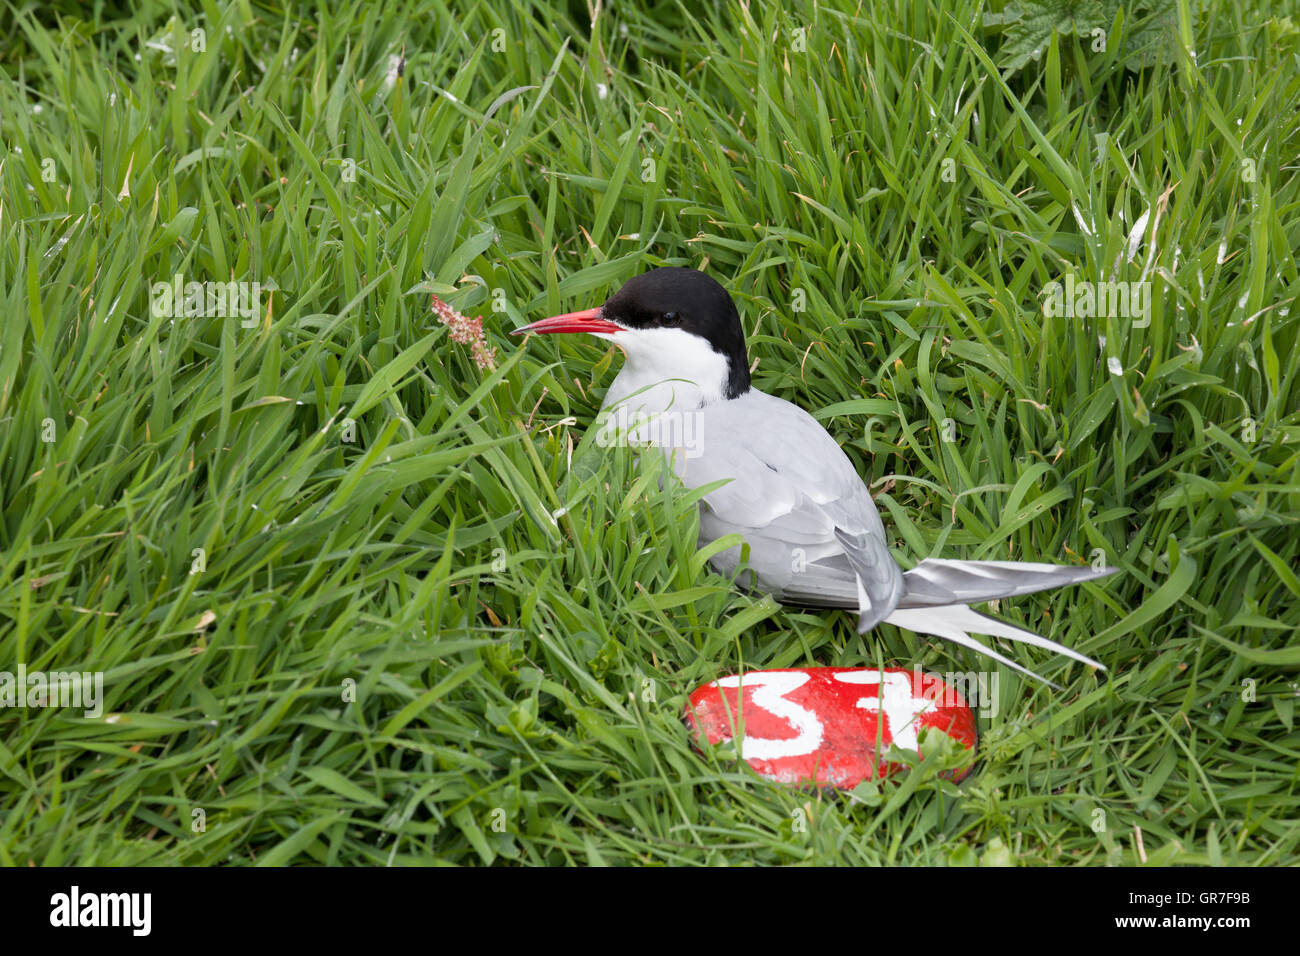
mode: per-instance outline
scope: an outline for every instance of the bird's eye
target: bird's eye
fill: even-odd
[[[662,323],[665,325],[675,325],[679,324],[679,318],[676,312],[669,311],[664,313],[662,316]]]

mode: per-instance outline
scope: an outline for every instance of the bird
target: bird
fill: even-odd
[[[744,568],[739,545],[712,556],[710,566],[746,590],[769,594],[784,605],[856,611],[858,632],[864,634],[883,622],[962,645],[1053,687],[1058,686],[978,640],[975,633],[1038,646],[1103,671],[1104,665],[1062,644],[973,609],[972,605],[1095,580],[1119,569],[1018,561],[924,558],[905,571],[891,553],[885,528],[870,492],[841,446],[805,409],[753,386],[743,328],[733,299],[720,283],[701,270],[671,266],[652,269],[630,278],[600,306],[543,319],[514,330],[512,334],[587,333],[620,347],[625,362],[604,396],[600,413],[607,429],[614,415],[627,442],[659,447],[686,489],[720,482],[700,500],[700,547],[729,534],[739,534],[749,548]]]

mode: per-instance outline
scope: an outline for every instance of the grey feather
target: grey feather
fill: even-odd
[[[981,603],[1001,598],[1021,596],[1043,590],[1076,584],[1105,577],[1116,572],[1117,568],[1095,570],[1090,567],[1067,566],[1027,562],[946,560],[933,558],[924,560],[904,574],[906,585],[900,607],[915,607]]]
[[[1059,690],[1059,686],[1011,660],[974,638],[957,623],[946,618],[944,612],[960,609],[969,611],[964,605],[945,608],[897,609],[889,620],[897,626],[921,633],[931,634],[976,651]]]
[[[990,616],[979,613],[964,605],[957,604],[948,606],[899,608],[887,619],[890,623],[921,633],[931,634],[977,650],[1041,681],[1056,686],[1037,674],[1010,661],[974,639],[969,632],[993,635],[1047,649],[1104,671],[1104,665],[1061,644]]]
[[[1115,571],[1025,562],[926,559],[905,574],[890,553],[883,523],[865,485],[835,440],[804,409],[753,388],[736,399],[708,403],[684,413],[696,416],[698,447],[657,441],[688,489],[722,481],[701,502],[700,545],[737,533],[749,546],[748,571],[738,582],[765,592],[786,604],[857,610],[862,633],[884,621],[965,646],[1039,680],[1047,681],[972,637],[970,632],[989,634],[1047,649],[1104,670],[1102,665],[1058,643],[970,609],[967,605],[1098,579]],[[729,576],[740,568],[740,547],[715,555],[709,563]]]
[[[846,455],[815,419],[797,406],[753,389],[736,399],[709,404],[698,410],[703,453],[691,458],[683,447],[675,449],[672,465],[687,487],[697,487],[722,479],[732,479],[704,497],[701,514],[701,544],[738,532],[750,546],[749,565],[758,580],[751,583],[785,602],[814,606],[859,608],[867,630],[882,620],[897,606],[905,590],[902,572],[888,549],[883,523],[867,490]],[[715,557],[711,563],[724,574],[735,572],[741,556],[737,547]]]

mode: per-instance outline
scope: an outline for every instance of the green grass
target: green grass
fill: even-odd
[[[600,13],[544,4],[328,3],[302,18],[257,3],[210,1],[176,18],[164,2],[79,21],[72,5],[11,7],[1,43],[0,290],[0,669],[104,671],[106,715],[51,708],[0,710],[0,864],[836,863],[1296,864],[1300,739],[1294,717],[1300,650],[1300,350],[1296,250],[1300,245],[1300,51],[1293,4],[1177,3],[1162,54],[1138,72],[1126,68],[1119,20],[1101,53],[1085,38],[1058,34],[1022,71],[998,72],[999,34],[982,27],[974,0],[674,5]],[[795,611],[737,592],[696,554],[693,505],[582,437],[620,360],[593,340],[507,338],[527,320],[598,303],[624,279],[660,263],[707,267],[738,299],[759,385],[816,413],[869,481],[905,564],[929,555],[1080,562],[1102,555],[1122,576],[1003,604],[1001,614],[1104,661],[1108,676],[1027,648],[1009,652],[1066,687],[1059,693],[1002,670],[998,714],[983,726],[980,768],[961,786],[939,777],[937,760],[850,795],[789,789],[691,746],[679,715],[692,688],[743,667],[921,665],[939,672],[988,668],[979,657],[887,625],[860,639],[848,614]],[[275,285],[258,320],[154,317],[149,288],[174,276]],[[1044,286],[1069,274],[1104,279],[1152,280],[1151,323],[1044,316]],[[432,292],[483,321],[500,364],[482,372],[430,313]],[[1128,234],[1150,208],[1145,245],[1127,262]],[[195,28],[207,31],[202,53],[178,42]]]

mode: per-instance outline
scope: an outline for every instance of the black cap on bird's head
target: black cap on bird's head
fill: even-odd
[[[630,356],[633,337],[659,338],[657,330],[677,330],[699,338],[710,348],[727,359],[728,372],[724,390],[725,398],[734,398],[749,390],[750,381],[744,335],[737,310],[729,294],[716,280],[697,270],[678,267],[661,267],[631,278],[600,307],[545,319],[519,329],[514,333],[590,332],[624,347]]]

